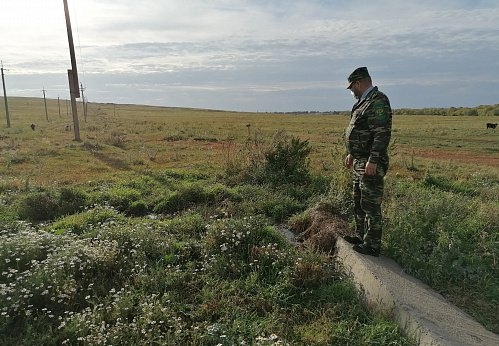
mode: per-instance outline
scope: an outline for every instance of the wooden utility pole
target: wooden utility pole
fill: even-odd
[[[68,76],[71,98],[71,102],[73,118],[73,122],[75,135],[75,141],[80,141],[79,125],[76,98],[80,97],[77,68],[75,54],[73,38],[72,31],[67,2],[67,0],[63,0],[65,13],[67,30],[70,53],[72,69],[68,70]]]
[[[81,96],[83,108],[84,116],[84,120],[86,124],[87,121],[87,116],[86,101],[84,96],[84,92],[85,88],[83,88],[82,83],[80,83],[81,89]]]
[[[46,91],[45,89],[41,90],[43,91],[43,95],[44,99],[45,110],[46,118],[47,122],[49,122],[48,112],[47,108],[46,97]]]
[[[1,72],[3,89],[4,99],[6,116],[7,124],[7,128],[10,128],[10,118],[9,113],[7,96],[6,91],[4,75],[3,60],[1,63]]]

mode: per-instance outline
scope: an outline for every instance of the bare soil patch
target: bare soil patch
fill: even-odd
[[[412,150],[415,156],[435,160],[441,160],[446,161],[450,160],[467,164],[474,164],[482,166],[486,166],[499,167],[499,155],[490,155],[471,152],[466,150],[452,151],[440,149],[432,149],[418,148]]]

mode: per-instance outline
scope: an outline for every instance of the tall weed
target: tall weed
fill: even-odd
[[[279,130],[274,135],[269,144],[265,146],[262,138],[256,132],[254,138],[249,137],[242,149],[238,149],[236,145],[231,142],[225,147],[225,178],[236,183],[245,182],[278,186],[284,184],[307,184],[310,180],[310,167],[309,156],[312,149],[308,140],[301,140],[300,138],[288,135],[284,130]]]
[[[282,132],[277,132],[270,147],[264,154],[265,158],[265,162],[263,170],[265,181],[274,184],[290,183],[301,184],[308,181],[309,177],[309,161],[308,157],[311,151],[308,139],[303,141],[297,137],[291,137]]]
[[[483,219],[484,213],[489,214],[485,205],[469,197],[433,189],[416,186],[410,186],[400,191],[400,197],[390,201],[390,207],[385,215],[388,217],[388,230],[386,238],[392,252],[404,265],[408,265],[429,283],[436,283],[450,280],[458,282],[465,279],[477,278],[486,273],[494,263],[479,255],[477,239],[486,234],[491,234],[486,241],[489,246],[493,245],[493,235],[497,230],[498,220],[492,214]]]
[[[441,185],[428,184],[428,179],[419,184],[398,184],[390,181],[386,212],[385,235],[386,253],[395,259],[411,273],[438,290],[448,292],[464,290],[473,295],[483,308],[482,313],[474,316],[494,330],[493,319],[483,320],[488,305],[492,311],[499,302],[499,292],[497,288],[499,284],[499,247],[498,243],[499,227],[499,204],[492,202],[484,202],[476,192],[466,194],[444,191],[448,189],[447,184],[442,191]]]
[[[329,178],[329,187],[328,192],[323,195],[324,202],[331,205],[336,215],[340,216],[346,219],[354,215],[353,214],[352,183],[352,172],[345,168],[345,163],[346,151],[343,141],[336,141],[333,145],[331,151],[331,159],[334,169]]]

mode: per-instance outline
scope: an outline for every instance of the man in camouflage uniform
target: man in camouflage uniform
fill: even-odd
[[[353,249],[360,253],[378,257],[381,248],[382,226],[382,217],[381,206],[383,195],[383,180],[388,168],[389,160],[387,152],[389,142],[391,137],[392,111],[388,97],[372,84],[371,78],[366,67],[359,67],[348,78],[349,84],[348,88],[358,101],[353,106],[349,125],[346,131],[345,138],[348,155],[344,163],[348,169],[353,168],[353,189],[356,237],[347,236],[343,238],[354,245]]]

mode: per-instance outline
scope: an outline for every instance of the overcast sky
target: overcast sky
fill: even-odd
[[[356,67],[367,66],[375,84],[389,96],[393,108],[466,107],[499,103],[499,2],[495,0],[371,0],[96,0],[68,0],[75,44],[79,78],[85,88],[85,95],[90,102],[125,103],[245,111],[348,110],[355,101],[346,89],[347,77]],[[46,89],[48,98],[69,98],[67,71],[71,67],[64,13],[63,0],[11,0],[2,2],[0,24],[0,58],[4,64],[8,96],[43,97],[42,88]]]

